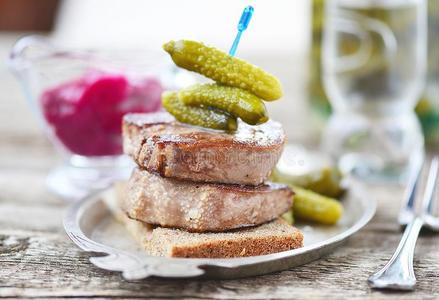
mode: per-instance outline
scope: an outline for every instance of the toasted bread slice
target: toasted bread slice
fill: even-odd
[[[162,177],[137,168],[133,172],[126,189],[121,205],[130,218],[152,224],[168,227],[178,228],[193,232],[218,232],[257,225],[276,219],[282,214],[289,210],[293,201],[292,197],[293,193],[288,186],[282,184],[268,183],[254,187],[252,186],[231,185],[208,183],[203,184]]]
[[[215,233],[193,233],[178,229],[174,229],[159,227],[154,227],[148,224],[130,219],[123,214],[118,218],[128,229],[134,237],[150,255],[159,256],[193,258],[225,258],[255,256],[279,252],[299,248],[303,246],[303,235],[299,230],[280,219],[258,226],[229,232]]]
[[[285,135],[280,123],[271,120],[261,125],[251,127],[240,120],[237,131],[232,133],[198,127],[178,122],[169,113],[162,112],[146,114],[126,114],[123,121],[123,140],[124,152],[132,157],[137,164],[142,168],[152,172],[158,173],[162,176],[200,182],[212,182],[228,184],[259,185],[265,181],[280,157],[285,141]]]
[[[145,223],[131,219],[116,205],[109,205],[116,219],[123,224],[135,239],[149,255],[170,257],[193,258],[221,258],[244,257],[262,255],[285,251],[303,247],[303,234],[296,228],[279,219],[254,227],[219,233],[193,233],[178,229],[174,229],[158,227]]]

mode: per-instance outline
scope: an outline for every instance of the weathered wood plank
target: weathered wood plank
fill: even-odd
[[[0,296],[47,297],[81,297],[85,296],[104,297],[146,297],[159,298],[200,297],[226,299],[247,299],[290,298],[298,295],[302,298],[342,299],[347,295],[351,298],[383,295],[379,292],[372,292],[367,286],[365,279],[375,269],[385,263],[398,239],[398,235],[363,231],[351,239],[346,245],[322,260],[291,270],[258,277],[235,280],[177,280],[149,279],[138,282],[126,282],[117,274],[101,270],[88,263],[88,255],[82,252],[72,245],[63,234],[39,234],[24,232],[4,234],[0,233]],[[439,240],[435,235],[421,237],[417,250],[422,256],[417,255],[415,263],[417,276],[423,279],[419,281],[417,293],[403,294],[412,299],[439,297],[439,286],[432,281],[437,277],[437,264],[439,253],[436,246]],[[392,294],[390,298],[401,298],[400,294]]]
[[[60,161],[60,157],[54,151],[48,141],[41,135],[34,136],[30,135],[24,136],[0,137],[0,171],[4,172],[9,171],[23,170],[27,171],[34,170],[46,170]]]

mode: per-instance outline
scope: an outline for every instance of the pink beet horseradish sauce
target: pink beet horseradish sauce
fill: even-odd
[[[129,112],[154,112],[161,108],[161,95],[163,88],[160,82],[155,77],[129,78],[122,74],[103,73],[96,71],[87,73],[82,77],[45,90],[40,99],[44,117],[49,124],[54,135],[68,150],[74,154],[85,156],[99,156],[116,155],[122,153],[121,123],[123,115]]]

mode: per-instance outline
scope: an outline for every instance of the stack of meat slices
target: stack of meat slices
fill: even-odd
[[[258,126],[250,126],[241,122],[236,132],[230,133],[196,127],[178,122],[169,113],[155,113],[153,114],[130,114],[125,116],[123,124],[124,148],[125,153],[131,156],[138,166],[134,171],[127,185],[119,188],[118,196],[120,212],[118,216],[141,243],[149,254],[163,256],[217,258],[261,255],[293,249],[303,246],[303,237],[300,231],[278,218],[291,207],[293,193],[287,186],[265,182],[281,154],[285,140],[281,125],[273,120]]]

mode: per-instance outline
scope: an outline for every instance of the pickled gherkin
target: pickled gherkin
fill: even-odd
[[[242,89],[215,84],[197,84],[182,90],[178,94],[179,99],[186,105],[195,106],[214,107],[230,114],[235,117],[239,117],[245,122],[251,125],[261,124],[268,121],[268,114],[264,103],[256,96]]]
[[[177,66],[199,73],[221,84],[244,89],[265,100],[270,101],[278,99],[282,96],[282,91],[280,83],[277,78],[258,67],[238,58],[230,56],[228,54],[213,47],[209,47],[199,42],[187,40],[181,40],[177,41],[171,41],[163,45],[164,50],[168,52]]]
[[[301,187],[329,197],[335,198],[339,197],[343,194],[344,190],[342,182],[343,176],[340,170],[328,155],[324,153],[307,149],[300,145],[289,144],[284,147],[284,150],[279,160],[270,177],[272,181],[285,183]]]
[[[296,186],[291,186],[295,193],[293,207],[293,214],[295,218],[303,220],[312,221],[323,224],[329,225],[333,225],[339,220],[343,213],[343,206],[336,200]]]
[[[282,172],[280,168],[275,168],[270,176],[270,179],[275,182],[279,182],[293,184],[298,186],[312,191],[329,197],[338,197],[342,195],[344,191],[343,187],[341,186],[341,182],[342,176],[340,171],[335,167],[324,167],[317,171],[299,176],[293,176],[286,173]]]
[[[179,121],[185,123],[215,129],[234,131],[237,127],[237,122],[236,118],[227,114],[219,111],[207,108],[186,106],[178,97],[177,92],[167,91],[162,94],[162,101],[163,107]]]

